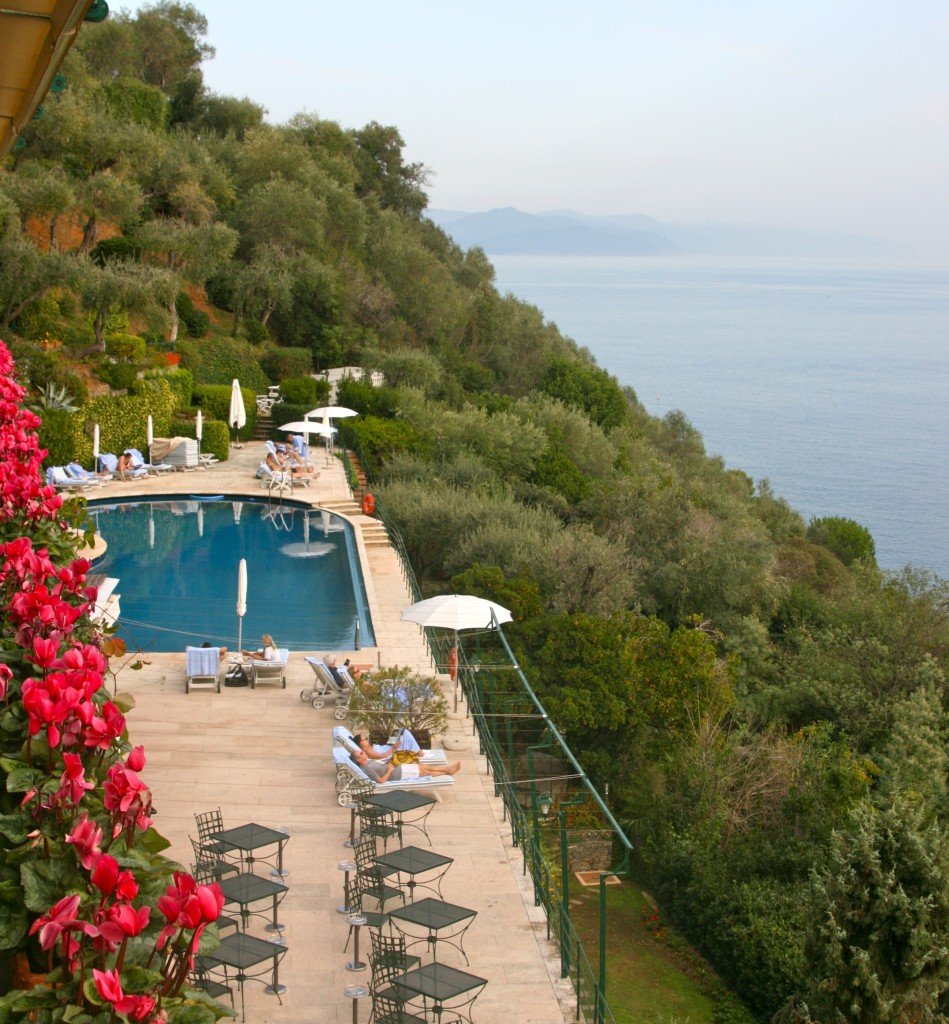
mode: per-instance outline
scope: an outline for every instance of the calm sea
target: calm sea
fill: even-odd
[[[659,416],[679,408],[702,434],[707,451],[758,480],[765,479],[805,517],[836,515],[852,517],[872,531],[881,567],[898,570],[910,562],[949,579],[949,268],[919,265],[713,258],[579,258],[495,256],[498,287],[537,306],[623,384],[632,386],[649,412]]]

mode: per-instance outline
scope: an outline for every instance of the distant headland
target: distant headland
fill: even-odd
[[[896,258],[914,255],[903,245],[873,237],[775,226],[720,224],[666,224],[643,214],[591,216],[563,209],[533,215],[510,207],[474,213],[429,208],[425,214],[465,248],[478,246],[490,255],[612,256],[665,256],[678,255],[754,257]]]

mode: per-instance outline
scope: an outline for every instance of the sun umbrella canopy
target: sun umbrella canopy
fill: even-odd
[[[95,423],[93,429],[93,471],[97,471],[98,467],[98,460],[100,452],[100,428],[98,423]]]
[[[154,434],[153,419],[152,415],[148,415],[147,420],[146,447],[150,449],[152,447],[154,440]]]
[[[308,417],[319,417],[323,419],[342,418],[352,417],[358,415],[357,411],[345,407],[333,406],[328,406],[324,407],[319,407],[305,414]]]
[[[323,424],[311,421],[295,421],[278,427],[278,430],[290,433],[306,434],[317,434],[323,436],[329,436],[336,432],[336,428],[330,427]]]
[[[196,414],[195,429],[195,436],[198,441],[201,441],[203,436],[203,417],[202,410],[198,409]]]
[[[232,388],[228,421],[229,425],[239,430],[246,424],[246,412],[238,378],[232,381]]]
[[[470,595],[442,595],[413,604],[401,612],[401,619],[417,623],[425,627],[438,627],[451,629],[456,632],[468,629],[485,629],[497,624],[511,621],[512,617],[509,611],[496,603]]]

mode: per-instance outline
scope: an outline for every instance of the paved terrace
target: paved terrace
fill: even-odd
[[[280,981],[288,987],[281,1004],[257,982],[245,983],[247,1021],[287,1024],[330,1024],[353,1021],[353,1005],[342,993],[347,984],[368,982],[368,973],[354,974],[344,969],[353,951],[342,952],[348,933],[347,918],[335,910],[343,901],[343,874],[336,865],[348,857],[349,811],[337,805],[331,756],[332,709],[316,710],[299,700],[299,690],[312,685],[313,677],[300,652],[291,654],[286,690],[267,682],[254,689],[199,690],[184,694],[184,652],[150,655],[143,670],[119,669],[116,689],[133,694],[137,707],[128,715],[132,740],[145,746],[148,763],[143,775],[154,793],[157,828],[172,844],[169,854],[190,868],[193,859],[189,837],[196,834],[193,813],[221,807],[226,828],[250,821],[290,830],[284,856],[290,890],[278,911],[289,951],[280,965]],[[438,958],[489,980],[473,1009],[474,1024],[560,1024],[573,1019],[570,985],[559,978],[559,960],[523,869],[475,742],[448,756],[463,763],[454,785],[432,790],[439,800],[428,820],[433,849],[455,859],[441,885],[444,899],[479,911],[464,940],[470,967],[448,945]],[[320,477],[310,488],[295,487],[292,497],[344,514],[355,526],[378,647],[343,653],[357,661],[433,670],[418,626],[399,621],[399,611],[411,602],[395,552],[377,537],[378,522],[362,515],[350,494],[340,462],[314,449]],[[102,497],[143,497],[168,493],[264,495],[253,475],[264,447],[256,441],[241,448],[232,448],[232,458],[209,469],[105,486]],[[463,703],[448,730],[453,739],[471,738]],[[371,1005],[367,997],[358,1006],[358,1021],[368,1021]],[[365,961],[370,936],[363,930],[360,954]],[[268,937],[257,917],[251,933]]]

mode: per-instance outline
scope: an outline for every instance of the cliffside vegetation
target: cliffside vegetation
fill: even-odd
[[[213,95],[202,83],[207,23],[191,5],[165,2],[85,28],[64,69],[70,87],[49,100],[22,148],[0,175],[0,329],[37,408],[47,408],[44,444],[86,436],[90,400],[143,386],[142,374],[177,360],[196,386],[228,384],[235,375],[252,388],[340,364],[384,372],[385,387],[350,381],[340,399],[363,413],[353,426],[382,500],[403,534],[417,573],[430,590],[460,588],[495,599],[515,612],[509,634],[529,678],[593,778],[610,784],[610,802],[635,842],[639,872],[670,917],[717,967],[758,1019],[886,1021],[935,1020],[949,1010],[949,876],[946,671],[949,666],[949,589],[919,568],[884,574],[874,565],[872,537],[855,521],[831,518],[808,524],[768,487],[706,455],[701,437],[680,411],[658,420],[535,308],[496,291],[492,267],[480,249],[463,250],[424,216],[426,169],[404,161],[398,129],[374,123],[353,130],[305,113],[274,127],[254,100]],[[201,390],[174,387],[178,410]]]

